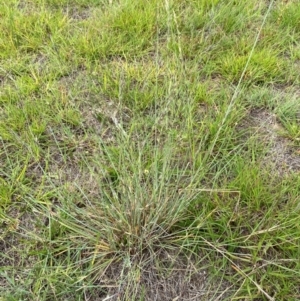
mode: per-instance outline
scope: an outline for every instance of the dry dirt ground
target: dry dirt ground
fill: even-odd
[[[247,127],[250,136],[258,138],[268,150],[261,162],[262,166],[272,167],[273,171],[279,176],[283,176],[288,173],[300,171],[300,148],[292,145],[292,141],[282,135],[285,131],[284,129],[274,114],[265,109],[252,109],[249,116],[245,121],[245,125],[241,127]]]

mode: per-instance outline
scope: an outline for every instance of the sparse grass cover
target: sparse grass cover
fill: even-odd
[[[0,301],[130,300],[300,300],[300,79],[300,6],[297,0],[274,1],[168,0],[0,0]]]

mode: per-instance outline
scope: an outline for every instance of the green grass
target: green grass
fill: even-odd
[[[254,1],[250,3],[230,0],[181,1],[177,0],[155,1],[38,0],[26,1],[15,0],[0,4],[0,193],[0,301],[33,300],[253,300],[300,300],[300,226],[299,221],[300,171],[299,38],[299,4],[295,1]]]

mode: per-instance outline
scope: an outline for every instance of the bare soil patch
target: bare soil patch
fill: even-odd
[[[111,265],[107,270],[104,276],[98,280],[99,286],[103,288],[98,298],[95,296],[90,299],[94,301],[113,300],[113,301],[126,300],[134,296],[139,297],[143,296],[143,300],[152,301],[187,300],[201,301],[208,300],[224,300],[228,295],[231,287],[226,281],[217,283],[215,280],[210,279],[208,275],[207,262],[196,263],[195,259],[189,258],[176,254],[172,251],[161,250],[156,261],[149,258],[143,258],[143,260],[131,262],[128,267],[124,267],[123,263]]]
[[[268,151],[262,159],[261,164],[266,167],[270,167],[274,172],[280,176],[290,173],[300,171],[300,149],[293,145],[292,141],[282,136],[284,130],[279,121],[277,120],[276,115],[265,109],[253,109],[245,120],[242,128],[247,128],[248,135],[258,136],[260,141],[266,146],[268,147]]]

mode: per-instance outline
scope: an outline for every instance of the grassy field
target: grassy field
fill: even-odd
[[[226,0],[11,0],[0,3],[0,301],[93,301],[248,300],[300,300],[300,5],[298,0],[257,1]]]

